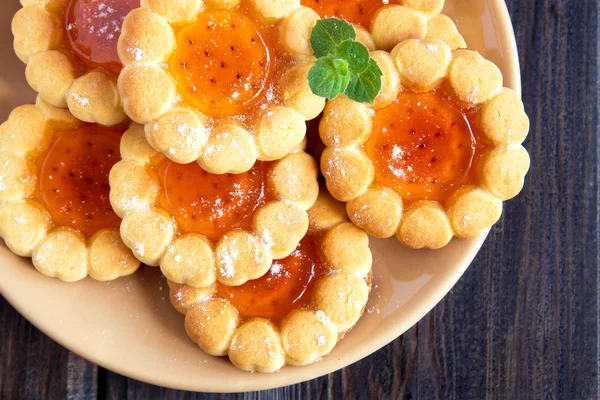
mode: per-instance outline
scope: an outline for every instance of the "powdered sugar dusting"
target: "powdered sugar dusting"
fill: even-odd
[[[437,45],[433,43],[427,43],[426,45],[426,49],[430,52],[437,52],[439,49],[438,45]]]
[[[123,205],[124,209],[132,209],[137,208],[137,207],[139,204],[139,197],[135,195],[130,198],[123,201]]]
[[[330,323],[330,319],[323,310],[318,310],[316,313],[316,317],[318,321],[324,324],[328,324]]]
[[[226,278],[232,278],[235,274],[235,261],[239,254],[237,248],[237,238],[233,238],[231,243],[227,246],[223,246],[220,250],[219,254],[220,264],[219,271],[222,276]]]
[[[472,89],[468,96],[468,101],[471,103],[477,103],[479,98],[479,95],[482,90],[481,86],[477,85],[475,85]]]
[[[76,93],[72,92],[71,95],[76,102],[82,107],[84,108],[88,107],[90,102],[88,98],[81,96]]]
[[[393,148],[392,152],[392,156],[394,159],[398,159],[403,157],[405,152],[404,151],[402,148],[397,145],[394,145]]]
[[[127,48],[127,51],[132,58],[136,61],[140,61],[144,58],[145,54],[145,51],[137,47],[131,47]]]
[[[326,342],[326,338],[322,335],[319,335],[317,338],[317,343],[318,347],[320,347],[324,346]]]
[[[272,264],[270,272],[272,276],[279,276],[281,272],[282,268],[282,264],[277,261],[274,261]]]
[[[134,250],[139,256],[143,257],[145,253],[145,248],[143,243],[137,242],[134,245]]]
[[[265,229],[262,233],[261,237],[261,241],[266,248],[270,249],[274,247],[275,243],[268,229]]]
[[[174,296],[176,300],[181,301],[183,300],[183,294],[181,290],[177,290],[174,292]]]

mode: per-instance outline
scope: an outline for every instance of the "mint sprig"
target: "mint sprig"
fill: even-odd
[[[353,26],[345,21],[335,18],[328,18],[317,22],[311,33],[311,37],[310,41],[315,57],[320,58],[325,57],[330,54],[335,54],[338,47],[343,43],[349,40],[353,42],[356,38],[356,32]]]
[[[344,93],[350,99],[361,102],[373,103],[379,92],[382,84],[381,79],[383,74],[376,61],[372,59],[366,46],[356,40],[356,31],[350,23],[336,18],[327,18],[317,22],[311,33],[310,41],[314,54],[317,59],[308,74],[309,85],[313,93],[321,97],[332,99]]]
[[[339,59],[332,55],[318,59],[309,71],[308,76],[310,87],[312,92],[317,95],[328,99],[332,99],[345,92],[351,80],[351,76],[348,62],[342,59]]]
[[[344,92],[346,96],[358,102],[366,102],[372,104],[380,90],[382,85],[381,81],[382,73],[377,63],[374,59],[368,59],[368,66],[360,73],[351,75],[349,83]]]

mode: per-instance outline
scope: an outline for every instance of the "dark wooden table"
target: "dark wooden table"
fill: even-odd
[[[523,97],[533,126],[526,144],[532,157],[532,168],[522,195],[507,203],[504,215],[470,268],[448,296],[418,324],[397,340],[366,359],[328,376],[305,383],[272,391],[239,395],[190,394],[147,385],[99,368],[56,344],[21,317],[4,299],[0,300],[0,398],[170,398],[283,398],[488,399],[546,398],[551,399],[598,399],[598,299],[599,250],[598,219],[599,50],[599,0],[507,0],[516,31],[523,77]]]

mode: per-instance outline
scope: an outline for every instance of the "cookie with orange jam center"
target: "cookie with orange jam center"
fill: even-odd
[[[450,45],[437,38],[403,40],[388,54],[382,51],[374,52],[384,72],[383,80],[388,88],[373,105],[358,103],[343,97],[330,100],[318,130],[326,147],[322,154],[321,165],[328,189],[335,198],[346,202],[348,215],[354,224],[378,238],[396,237],[408,247],[438,249],[447,245],[454,236],[469,239],[477,237],[499,220],[502,212],[502,201],[516,196],[522,188],[530,162],[528,153],[521,144],[527,135],[529,122],[519,95],[512,90],[502,87],[503,79],[499,68],[476,52],[469,50],[453,50]],[[409,4],[435,5],[434,2],[414,2]]]
[[[170,61],[170,69],[177,80],[186,99],[204,113],[223,116],[240,114],[253,108],[265,99],[271,78],[271,64],[272,52],[261,26],[247,15],[233,11],[220,10],[200,13],[196,22],[180,30],[177,35],[177,49]]]
[[[306,236],[300,243],[295,251],[287,258],[274,262],[269,272],[261,278],[250,281],[241,286],[233,287],[218,284],[216,293],[218,297],[228,300],[239,312],[243,318],[259,317],[279,320],[295,309],[305,307],[311,300],[312,292],[315,282],[324,274],[325,270],[318,249],[318,244],[314,238]]]
[[[177,310],[185,315],[185,329],[189,336],[208,354],[219,356],[227,355],[235,366],[247,371],[274,372],[286,364],[307,365],[328,354],[347,331],[354,326],[362,314],[368,299],[371,283],[372,254],[369,248],[369,239],[366,233],[348,222],[343,205],[335,202],[327,193],[321,192],[315,204],[309,211],[311,224],[309,232],[286,258],[268,264],[271,269],[262,277],[249,280],[240,286],[232,287],[219,282],[215,285],[192,287],[169,279],[170,299]]]
[[[357,0],[353,1],[343,0],[302,0],[301,4],[314,10],[323,18],[328,17],[334,17],[347,20],[348,22],[358,24],[367,29],[370,27],[371,20],[377,10],[391,2],[388,0]]]
[[[308,72],[313,64],[312,49],[308,53],[311,18],[319,18],[315,11],[299,5],[300,0],[284,1],[250,0],[246,2],[218,2],[153,0],[143,3],[144,7],[133,11],[125,18],[118,46],[119,57],[125,66],[118,79],[118,89],[125,113],[134,121],[144,126],[146,137],[152,148],[179,164],[197,161],[204,170],[216,174],[245,172],[257,161],[278,161],[302,145],[306,132],[305,121],[315,118],[325,106],[325,99],[312,93],[308,83]]]
[[[112,72],[118,74],[122,67],[117,52],[117,44],[123,21],[129,12],[139,6],[139,1],[135,0],[71,0],[68,6],[65,17],[65,24],[67,43],[76,56],[89,68],[103,68]]]
[[[480,154],[483,146],[464,111],[440,92],[436,91],[422,94],[403,92],[398,95],[397,100],[387,107],[377,111],[374,118],[372,134],[366,145],[366,149],[375,166],[375,180],[395,189],[404,200],[431,200],[444,201],[459,187],[477,181],[472,166]]]
[[[240,174],[231,174],[217,175],[206,172],[197,163],[185,164],[178,164],[166,159],[159,167],[159,177],[162,188],[161,205],[175,217],[182,232],[187,233],[191,232],[204,234],[211,240],[216,241],[225,233],[234,229],[249,229],[252,225],[252,220],[255,210],[266,202],[266,194],[265,179],[268,163],[258,162],[250,171]]]
[[[38,171],[38,181],[36,191],[36,197],[49,211],[56,226],[68,226],[78,230],[89,238],[99,231],[106,228],[118,228],[121,221],[112,209],[109,198],[109,172],[113,165],[120,160],[119,145],[123,130],[103,127],[99,125],[84,125],[83,127],[59,132],[55,134],[46,154],[40,159]]]

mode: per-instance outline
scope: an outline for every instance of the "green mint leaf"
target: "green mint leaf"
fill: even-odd
[[[351,41],[347,40],[339,45],[336,50],[336,57],[347,61],[349,65],[349,68],[352,73],[359,74],[365,71],[369,65],[370,55],[369,51],[365,45],[356,41]]]
[[[376,62],[372,59],[366,46],[356,40],[356,31],[350,23],[336,18],[329,18],[318,21],[312,31],[310,40],[313,51],[317,59],[308,74],[309,86],[314,94],[328,99],[332,99],[343,93],[354,101],[373,103],[381,88],[382,72]]]
[[[361,74],[351,74],[350,81],[345,90],[344,93],[351,99],[358,102],[364,102],[372,104],[380,91],[382,85],[381,78],[383,74],[376,61],[372,59],[369,59],[367,68]]]
[[[317,22],[311,33],[311,44],[315,57],[320,58],[325,57],[331,54],[336,54],[336,50],[339,45],[346,41],[354,41],[356,38],[356,32],[353,26],[346,21],[335,18],[328,18],[317,21]]]
[[[328,99],[332,99],[343,93],[346,89],[351,79],[351,75],[348,67],[348,63],[344,60],[338,59],[331,55],[318,59],[310,69],[308,75],[308,80],[311,91],[318,96],[323,97]]]

